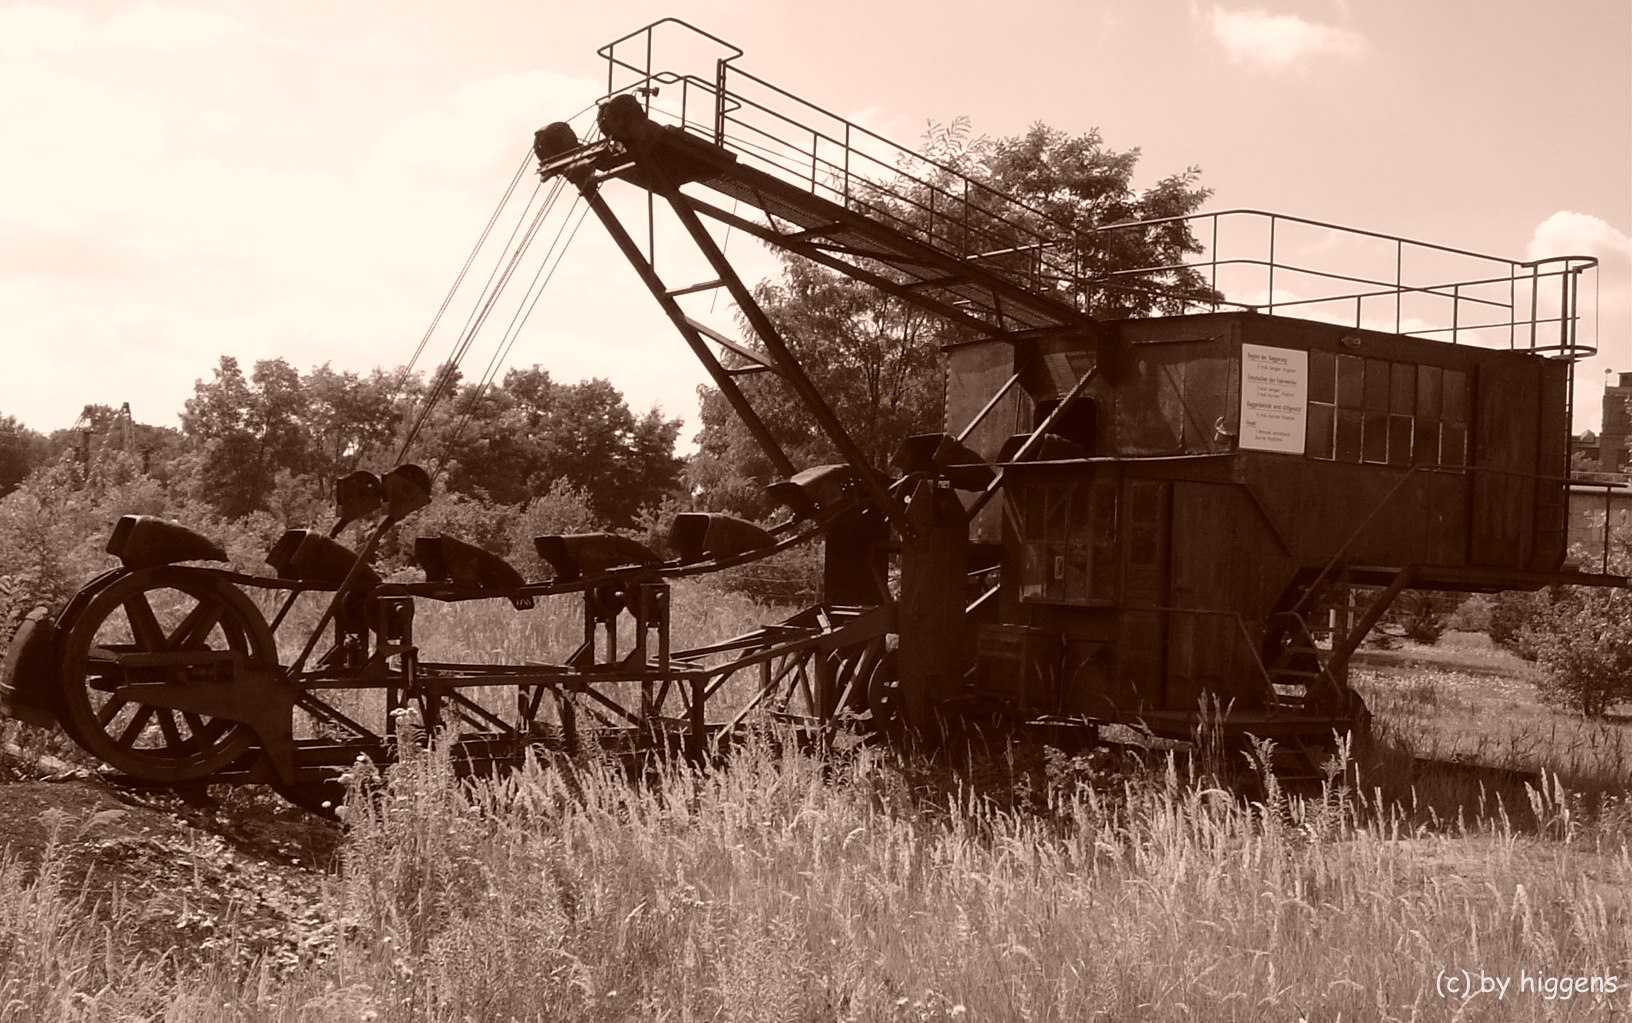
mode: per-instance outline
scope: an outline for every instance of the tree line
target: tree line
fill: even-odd
[[[325,364],[301,373],[282,358],[257,361],[247,374],[234,356],[224,355],[185,403],[178,429],[130,423],[128,413],[105,406],[88,406],[79,430],[60,430],[45,438],[8,417],[0,418],[0,492],[12,490],[35,468],[54,461],[123,457],[139,464],[141,473],[199,500],[225,520],[325,499],[335,478],[357,468],[388,468],[413,430],[411,458],[439,471],[441,490],[500,505],[520,505],[563,484],[580,491],[597,521],[616,528],[629,527],[642,507],[659,504],[681,489],[684,464],[675,451],[681,423],[655,409],[636,415],[613,384],[600,378],[562,384],[541,367],[516,369],[486,388],[462,381],[455,367],[443,367],[430,377],[404,371],[340,372]],[[445,395],[426,412],[432,393]]]

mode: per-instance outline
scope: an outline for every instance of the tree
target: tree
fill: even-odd
[[[400,396],[403,373],[388,374],[377,368],[365,377],[353,372],[336,372],[326,363],[311,370],[301,382],[305,400],[303,416],[311,448],[312,475],[325,483],[350,471],[370,455],[382,452],[390,446],[404,413]]]
[[[562,482],[580,492],[601,524],[619,528],[630,527],[641,507],[657,504],[678,488],[684,464],[673,453],[681,422],[664,418],[656,408],[637,418],[615,386],[601,378],[566,385],[553,381],[546,370],[536,367],[510,371],[499,386],[457,385],[429,417],[417,443],[431,465],[442,465],[449,492],[483,498],[499,505],[523,505],[546,494]]]
[[[1632,594],[1625,589],[1568,587],[1553,603],[1536,612],[1523,631],[1537,653],[1536,660],[1543,672],[1539,688],[1549,702],[1572,708],[1589,717],[1602,717],[1613,704],[1632,700]]]
[[[223,355],[214,369],[212,383],[195,380],[194,397],[187,400],[181,418],[183,431],[202,448],[203,458],[197,478],[202,498],[226,518],[236,518],[256,509],[264,509],[273,483],[275,470],[254,430],[271,421],[271,416],[257,408],[259,396],[252,390],[235,357]],[[268,375],[257,366],[257,376],[263,379]]]
[[[32,471],[44,461],[47,443],[43,436],[23,425],[14,416],[0,416],[0,498],[12,492]]]
[[[1214,297],[1199,274],[1183,267],[1127,279],[1118,271],[1151,266],[1175,267],[1201,248],[1186,224],[1175,221],[1139,230],[1100,232],[1095,229],[1115,223],[1178,217],[1194,212],[1209,195],[1193,166],[1140,192],[1131,185],[1140,152],[1108,150],[1097,131],[1074,136],[1038,123],[1022,135],[996,141],[969,137],[967,121],[930,129],[924,149],[926,163],[865,199],[875,214],[911,231],[926,224],[927,192],[965,175],[981,186],[968,193],[991,214],[982,221],[978,207],[965,222],[981,223],[964,244],[985,251],[1004,245],[1003,232],[1029,231],[1077,241],[1084,277],[1057,282],[1063,299],[1104,318],[1177,311]],[[832,405],[869,462],[880,469],[905,436],[934,429],[941,409],[940,346],[972,336],[896,297],[794,256],[785,256],[780,275],[756,288],[756,298],[819,390]],[[688,469],[689,481],[707,507],[754,515],[769,511],[760,493],[774,470],[716,388],[704,387],[698,451]],[[797,466],[817,464],[837,458],[801,403],[770,373],[738,378],[746,395]],[[935,233],[940,245],[961,244],[943,229]],[[1008,199],[1020,200],[1030,211],[1010,205]]]
[[[802,259],[789,259],[778,278],[756,288],[756,299],[871,465],[883,467],[902,438],[932,428],[940,414],[939,347],[948,329],[939,319],[910,303],[881,293],[863,283]],[[711,508],[758,518],[769,511],[761,490],[774,474],[773,466],[718,391],[702,389],[702,430],[689,478]],[[806,466],[836,461],[838,454],[791,389],[770,373],[740,378],[738,383],[795,465]]]
[[[257,362],[251,375],[252,399],[246,415],[246,430],[260,442],[262,466],[273,476],[280,470],[299,475],[311,469],[312,439],[306,423],[307,399],[301,375],[282,358]]]
[[[1203,249],[1186,223],[1177,220],[1139,230],[1100,230],[1118,224],[1183,217],[1195,212],[1212,193],[1199,185],[1200,168],[1192,166],[1140,192],[1131,183],[1141,154],[1139,148],[1120,152],[1106,148],[1097,128],[1077,137],[1038,122],[1023,134],[986,145],[977,140],[972,146],[978,176],[996,190],[1013,196],[1042,214],[1050,227],[1043,233],[1058,235],[1053,225],[1061,225],[1079,240],[1083,274],[1079,279],[1060,282],[1060,287],[1096,316],[1110,318],[1180,312],[1215,296],[1198,271],[1181,268],[1123,278],[1120,272],[1138,268],[1174,267]],[[956,137],[940,144],[956,148]]]
[[[301,488],[325,501],[333,479],[355,468],[366,455],[382,453],[392,440],[401,413],[391,380],[378,368],[367,377],[333,371],[326,363],[303,376],[282,358],[257,361],[247,380],[234,357],[221,356],[210,382],[198,381],[181,417],[183,432],[199,453],[196,483],[198,495],[225,517],[236,518],[253,510],[267,510],[278,478],[286,479],[280,504],[288,504],[288,491]]]

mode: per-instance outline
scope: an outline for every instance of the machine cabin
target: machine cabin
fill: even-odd
[[[1003,498],[980,509],[969,526],[974,549],[1001,566],[996,598],[975,611],[976,690],[1038,713],[1099,718],[1193,716],[1204,690],[1242,710],[1342,711],[1341,699],[1319,707],[1322,682],[1341,684],[1348,653],[1400,589],[1535,588],[1561,569],[1565,556],[1568,363],[1526,353],[1491,350],[1255,313],[1231,312],[1108,322],[1109,344],[1066,333],[1023,347],[986,339],[949,348],[946,393],[947,432],[972,422],[1011,376],[1019,376],[964,439],[973,452],[1004,467]],[[1084,375],[1098,370],[1027,461],[1005,462],[1012,437],[1030,433]],[[1370,603],[1355,603],[1348,584],[1377,586]]]
[[[534,136],[542,177],[574,185],[780,474],[769,490],[797,516],[826,515],[824,601],[832,607],[877,606],[888,616],[894,653],[867,664],[865,685],[817,678],[823,707],[841,706],[862,687],[874,716],[933,728],[944,705],[994,703],[1021,716],[1143,721],[1156,730],[1188,736],[1205,693],[1216,697],[1239,732],[1299,740],[1363,721],[1365,707],[1346,683],[1347,658],[1401,590],[1534,588],[1554,582],[1625,582],[1564,569],[1571,361],[1596,350],[1578,331],[1596,260],[1568,255],[1518,261],[1257,210],[1228,210],[1073,231],[982,181],[884,139],[737,67],[740,48],[668,18],[607,45],[608,94],[587,137],[560,121]],[[870,463],[757,300],[717,235],[721,225],[860,281],[947,323],[944,432],[907,439],[890,470]],[[772,373],[801,404],[843,465],[797,466],[735,380],[748,372]],[[1100,257],[1134,233],[1192,232],[1194,261],[1106,270]],[[654,62],[654,37],[673,31],[718,54],[708,74],[680,74]],[[666,208],[693,258],[686,277],[657,259],[653,210]],[[700,298],[728,294],[752,337],[741,342],[704,322]],[[601,192],[612,184],[649,193],[643,230],[632,230]],[[1168,314],[1140,320],[1101,318],[1135,292]],[[1391,317],[1394,332],[1365,329]]]

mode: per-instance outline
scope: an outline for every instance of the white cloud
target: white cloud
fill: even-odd
[[[1632,238],[1599,217],[1572,211],[1560,211],[1551,215],[1536,228],[1528,249],[1528,258],[1533,259],[1564,255],[1584,255],[1597,257],[1605,271],[1624,276],[1632,272]]]
[[[1233,62],[1276,70],[1282,70],[1314,57],[1325,55],[1351,57],[1363,52],[1366,45],[1364,37],[1350,30],[1309,21],[1291,14],[1272,14],[1262,9],[1231,11],[1215,6],[1208,13],[1209,26],[1214,37],[1224,46]]]
[[[1632,244],[1632,237],[1597,216],[1571,211],[1555,212],[1536,227],[1528,247],[1527,258],[1534,260],[1570,255],[1595,257],[1599,262],[1595,278],[1585,278],[1580,289],[1581,340],[1595,340],[1599,354],[1576,365],[1574,430],[1600,429],[1604,373],[1632,371]],[[1543,290],[1543,305],[1556,310],[1551,288]]]

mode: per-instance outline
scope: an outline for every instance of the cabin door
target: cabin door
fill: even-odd
[[[1519,568],[1528,565],[1532,553],[1535,506],[1538,437],[1536,433],[1540,404],[1540,383],[1534,374],[1504,367],[1483,367],[1476,378],[1470,477],[1471,562],[1478,566]]]
[[[1167,480],[1130,479],[1125,482],[1123,528],[1123,605],[1118,646],[1123,673],[1135,690],[1137,703],[1153,708],[1166,706],[1165,685],[1171,486]]]

